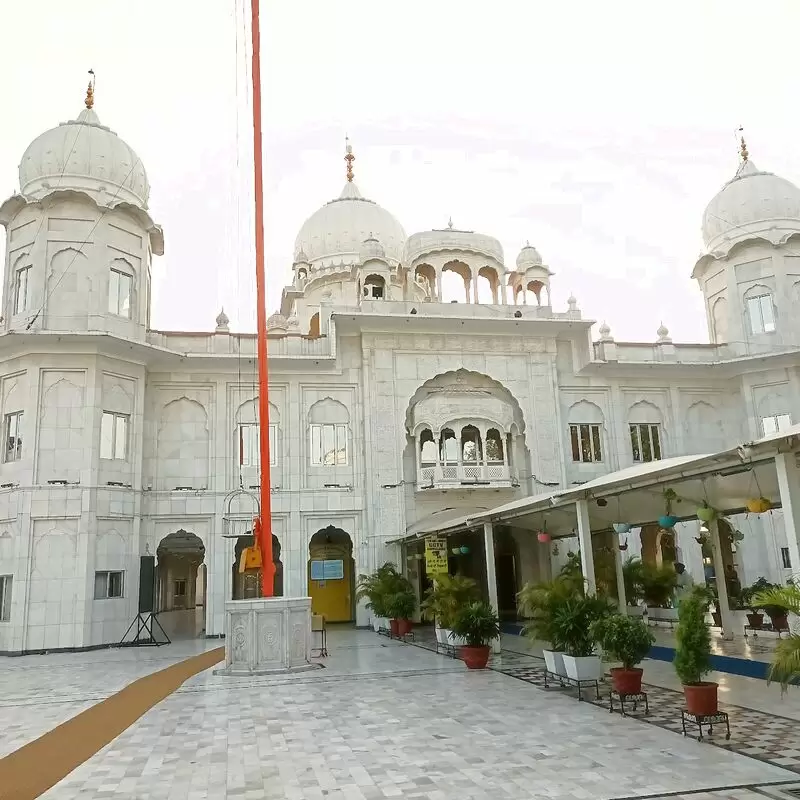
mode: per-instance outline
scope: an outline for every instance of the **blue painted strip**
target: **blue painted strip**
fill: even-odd
[[[722,655],[712,655],[710,660],[713,670],[725,673],[766,680],[769,664],[765,662]],[[674,660],[675,648],[656,645],[652,647],[648,656],[650,659],[665,661],[670,663]]]

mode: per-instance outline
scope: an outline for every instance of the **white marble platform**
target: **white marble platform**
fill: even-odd
[[[314,668],[310,661],[311,641],[311,597],[292,598],[279,597],[242,600],[233,600],[226,602],[226,612],[225,666],[217,672],[223,675],[251,675],[300,671]]]

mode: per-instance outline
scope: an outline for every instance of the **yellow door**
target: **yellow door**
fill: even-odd
[[[327,559],[310,559],[308,570],[308,592],[312,602],[312,613],[323,615],[327,622],[346,622],[352,620],[352,600],[351,596],[352,562],[350,558],[335,557]]]

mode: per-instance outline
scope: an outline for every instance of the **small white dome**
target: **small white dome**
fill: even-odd
[[[216,318],[216,327],[220,330],[224,330],[228,328],[229,324],[229,318],[225,312],[223,307],[220,312]]]
[[[267,321],[267,330],[280,330],[284,331],[288,329],[288,320],[283,315],[278,312],[271,314]]]
[[[134,151],[114,132],[102,124],[92,108],[84,108],[76,119],[59,125],[41,134],[27,148],[19,166],[20,192],[26,197],[40,199],[57,190],[75,190],[87,193],[101,206],[129,203],[143,209],[147,209],[150,187],[144,166]]]
[[[518,255],[516,261],[517,269],[520,271],[524,271],[528,268],[542,265],[542,257],[536,249],[527,242]]]
[[[599,332],[602,340],[610,340],[611,329],[609,325],[604,321],[599,328]]]
[[[360,260],[362,264],[372,260],[385,260],[385,251],[379,240],[371,234],[362,244],[360,252]]]
[[[775,243],[792,232],[800,232],[800,189],[789,181],[772,173],[762,172],[749,159],[742,162],[734,178],[723,187],[707,206],[703,218],[703,239],[708,251],[728,250],[732,244],[761,234]]]
[[[388,261],[395,264],[401,261],[406,238],[405,231],[395,217],[373,201],[363,198],[353,182],[347,182],[339,198],[329,202],[309,217],[296,237],[295,252],[303,250],[312,266],[324,266],[337,263],[351,264],[359,262],[362,245],[367,238],[374,237],[381,243]]]

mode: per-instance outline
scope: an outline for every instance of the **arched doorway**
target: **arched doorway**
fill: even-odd
[[[232,599],[237,600],[257,598],[261,596],[261,567],[248,567],[247,561],[243,559],[245,549],[254,547],[254,537],[252,533],[237,537],[232,568]],[[273,597],[283,597],[283,565],[281,559],[281,547],[278,538],[273,533],[272,538],[272,553],[275,570]]]
[[[332,525],[313,534],[309,544],[308,579],[308,592],[312,602],[312,613],[324,615],[328,622],[351,622],[354,618],[354,584],[355,572],[352,554],[353,546],[349,534]]]
[[[193,533],[181,529],[164,537],[159,544],[156,551],[157,559],[156,579],[157,587],[157,608],[160,614],[159,620],[171,639],[194,638],[201,635],[205,629],[206,571],[203,567],[205,548],[201,539]]]

